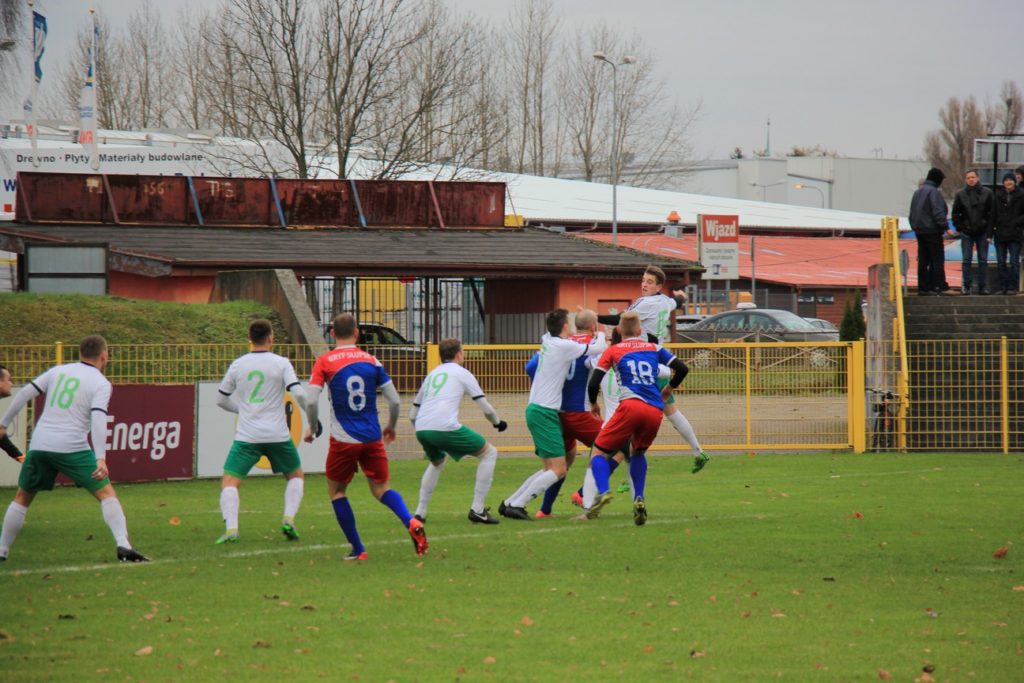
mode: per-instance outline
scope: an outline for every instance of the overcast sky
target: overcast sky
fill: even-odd
[[[997,99],[1002,81],[1013,78],[1024,89],[1024,75],[1020,47],[1024,34],[1024,4],[1017,0],[845,0],[730,0],[723,2],[699,2],[688,0],[553,0],[566,34],[599,21],[619,29],[627,36],[635,31],[657,58],[656,73],[665,82],[664,96],[686,108],[699,101],[703,111],[693,130],[693,142],[699,157],[723,158],[738,145],[748,154],[766,145],[766,120],[771,119],[771,150],[779,154],[795,146],[821,145],[844,156],[920,157],[925,133],[938,126],[937,111],[950,95]],[[43,68],[54,74],[78,28],[87,19],[89,6],[100,8],[114,23],[131,11],[137,0],[36,0],[36,7],[48,16],[50,34]],[[499,23],[506,20],[511,0],[444,0],[453,9]],[[214,0],[160,0],[157,4],[169,21],[180,8],[206,6]]]

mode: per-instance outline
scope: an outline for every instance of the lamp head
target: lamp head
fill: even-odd
[[[592,55],[594,59],[602,61],[607,61],[607,55],[602,51],[595,51]]]
[[[625,55],[622,60],[622,64],[632,64],[636,62],[636,58],[634,56],[630,55]]]

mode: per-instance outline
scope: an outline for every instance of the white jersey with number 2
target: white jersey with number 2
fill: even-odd
[[[219,392],[226,396],[234,395],[239,411],[235,440],[247,443],[279,443],[291,439],[286,419],[284,404],[284,392],[299,382],[293,367],[288,359],[268,351],[259,351],[246,354],[233,361],[219,387]]]

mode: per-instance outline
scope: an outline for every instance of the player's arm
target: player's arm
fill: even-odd
[[[110,384],[106,384],[97,390],[93,397],[91,408],[91,434],[92,446],[97,462],[97,468],[92,474],[93,479],[99,481],[109,476],[109,471],[106,464],[106,449],[108,408],[112,388]]]
[[[44,393],[33,381],[23,387],[13,398],[7,410],[0,419],[0,426],[6,433],[6,428],[13,420],[16,415],[32,400],[36,397]]]
[[[605,325],[609,325],[614,326],[619,324],[621,318],[621,314],[605,314],[601,315],[598,315],[597,318],[598,323]]]
[[[687,301],[688,301],[688,297],[685,291],[681,289],[677,290],[672,290],[671,294],[671,298],[675,300],[675,309],[682,308]]]
[[[525,366],[525,371],[531,381],[533,381],[539,365],[540,357],[539,352],[535,352],[527,362]]]
[[[595,367],[590,375],[587,386],[587,391],[590,407],[590,413],[600,419],[600,409],[597,403],[597,399],[603,379],[606,374],[606,370],[600,367]]]
[[[323,427],[318,418],[319,398],[322,390],[322,386],[315,384],[310,384],[305,390],[306,410],[308,425],[304,437],[304,442],[311,442],[322,433]]]
[[[217,405],[226,411],[237,414],[239,413],[239,405],[233,400],[232,396],[236,388],[233,371],[236,363],[232,363],[218,388],[219,396],[218,395]]]
[[[413,402],[409,417],[410,421],[415,429],[415,421],[420,406],[425,399],[425,394],[428,387],[428,378],[425,378],[413,400]]]
[[[383,430],[386,444],[392,442],[395,437],[395,430],[400,414],[401,401],[393,382],[389,381],[380,387],[380,389],[388,405],[389,415],[387,426]]]
[[[5,432],[0,438],[0,449],[4,450],[10,457],[19,462],[24,462],[24,455],[13,441],[9,437]],[[6,431],[4,428],[0,428],[0,432]]]
[[[217,405],[226,411],[237,414],[239,413],[239,406],[234,400],[231,394],[226,394],[220,391],[218,396]]]
[[[670,378],[668,383],[662,390],[662,396],[666,398],[670,395],[672,391],[678,387],[689,372],[689,369],[681,359],[673,357],[671,361],[667,363],[668,367],[673,371],[672,377]]]

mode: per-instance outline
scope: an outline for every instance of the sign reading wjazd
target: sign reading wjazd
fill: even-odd
[[[705,280],[734,280],[739,278],[739,218],[735,215],[698,215],[697,223],[698,246],[701,265],[707,270],[700,276]]]

